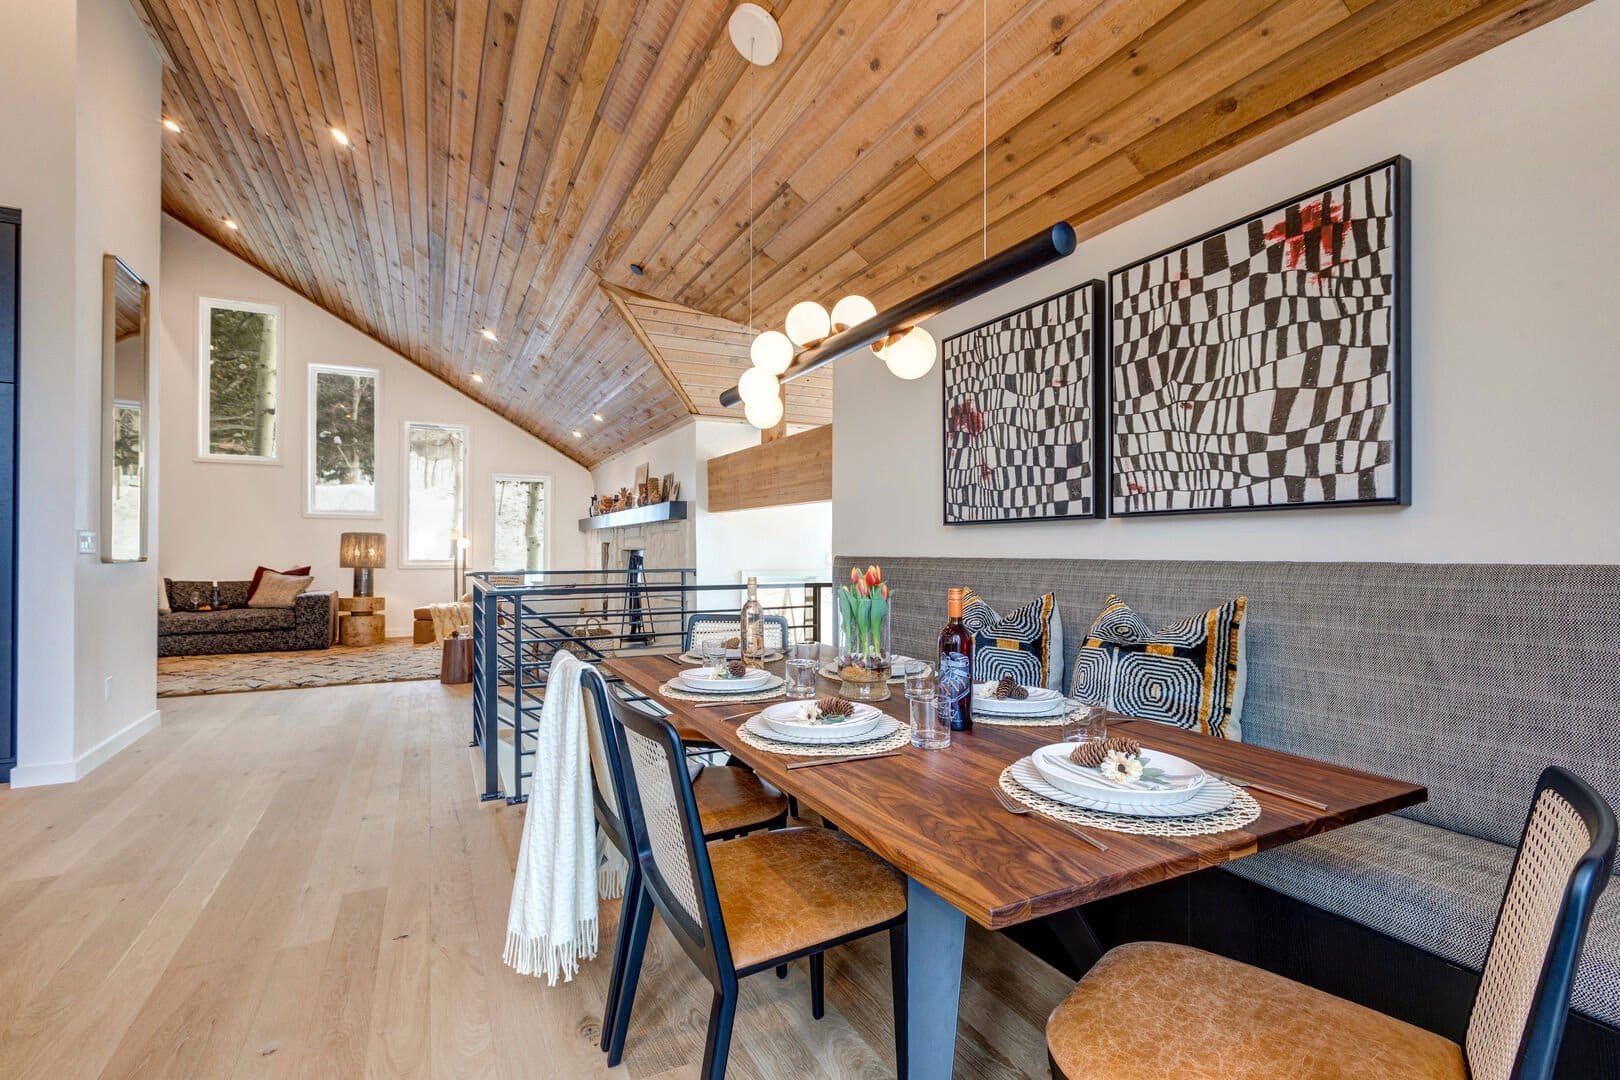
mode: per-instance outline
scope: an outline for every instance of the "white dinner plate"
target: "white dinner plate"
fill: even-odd
[[[681,688],[700,693],[747,693],[760,692],[782,684],[782,678],[767,671],[757,670],[739,678],[716,678],[705,668],[683,670],[676,678]]]
[[[891,661],[891,674],[888,681],[893,682],[902,681],[907,673],[924,662],[918,659],[904,656],[892,656]],[[822,662],[818,672],[824,677],[836,680],[841,678],[836,659]]]
[[[701,665],[706,663],[705,657],[699,652],[689,652],[681,653],[678,658],[682,662]],[[770,663],[783,659],[785,654],[779,650],[768,650],[761,658],[761,662]],[[726,654],[728,659],[737,659],[741,657],[740,649],[729,649]]]
[[[1066,699],[1057,691],[1040,687],[1026,687],[1029,696],[1025,699],[998,699],[995,695],[996,683],[981,683],[974,686],[972,698],[972,707],[974,711],[992,715],[1039,717],[1057,715],[1067,708]]]
[[[1012,778],[1022,787],[1034,793],[1067,805],[1126,816],[1155,818],[1200,816],[1225,809],[1234,799],[1233,789],[1223,782],[1207,783],[1193,795],[1182,802],[1165,805],[1144,805],[1118,802],[1108,798],[1076,794],[1054,786],[1046,780],[1031,758],[1020,758],[1010,768]]]
[[[873,728],[884,714],[873,706],[862,703],[852,703],[854,711],[850,718],[836,723],[806,723],[798,718],[803,706],[809,702],[791,701],[778,703],[767,708],[760,714],[766,726],[779,733],[780,738],[809,737],[836,732],[847,738],[854,738],[865,734]]]
[[[827,731],[824,737],[819,733],[813,737],[809,735],[789,737],[768,725],[761,716],[755,715],[744,721],[744,726],[757,737],[776,742],[808,745],[829,744],[859,744],[881,740],[893,734],[899,727],[899,720],[882,714],[866,733],[853,737],[836,727]]]
[[[1144,764],[1164,770],[1168,781],[1176,785],[1165,789],[1135,788],[1116,785],[1104,779],[1096,769],[1078,765],[1068,759],[1076,744],[1064,742],[1038,747],[1031,756],[1035,766],[1047,783],[1071,794],[1134,806],[1169,806],[1183,803],[1200,792],[1205,783],[1205,773],[1197,765],[1175,756],[1156,750],[1143,751]]]

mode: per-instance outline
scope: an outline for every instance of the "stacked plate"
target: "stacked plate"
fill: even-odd
[[[998,699],[995,695],[997,683],[987,682],[974,685],[972,699],[972,712],[988,716],[1029,719],[1059,716],[1068,708],[1067,700],[1059,692],[1041,687],[1024,687],[1028,695],[1025,699]]]
[[[895,682],[903,680],[906,674],[910,673],[922,665],[924,661],[901,655],[893,655],[891,659],[891,674],[888,682]],[[823,662],[820,668],[820,674],[829,679],[840,679],[840,674],[836,659]]]
[[[899,728],[899,721],[869,705],[856,703],[851,717],[837,722],[807,721],[803,716],[805,703],[795,701],[774,704],[744,723],[755,736],[776,741],[809,745],[828,744],[855,744],[887,738]]]
[[[746,694],[761,693],[775,689],[784,684],[782,677],[760,669],[751,670],[741,677],[716,677],[708,666],[683,670],[673,681],[679,689],[705,694]]]
[[[1075,764],[1068,758],[1075,744],[1060,743],[1044,746],[1012,765],[1011,777],[1028,790],[1066,805],[1135,817],[1185,817],[1211,813],[1226,808],[1233,800],[1233,790],[1224,783],[1212,781],[1198,765],[1159,750],[1142,751],[1143,765],[1160,771],[1163,780],[1156,782],[1106,780],[1098,769]]]
[[[701,654],[701,650],[690,650],[681,654],[679,659],[686,663],[697,664],[705,664],[705,658]],[[761,656],[761,662],[768,663],[774,662],[783,658],[785,654],[780,649],[769,649]],[[741,652],[739,648],[730,648],[725,651],[728,659],[741,659]]]

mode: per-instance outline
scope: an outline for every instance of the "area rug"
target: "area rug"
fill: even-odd
[[[437,644],[414,645],[411,638],[392,638],[376,646],[354,647],[335,646],[324,650],[252,653],[211,656],[158,658],[157,697],[171,697],[309,687],[432,679],[438,677],[442,652]]]

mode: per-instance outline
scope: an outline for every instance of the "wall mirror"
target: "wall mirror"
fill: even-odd
[[[144,561],[148,553],[147,467],[148,455],[150,301],[148,285],[117,257],[107,254],[104,258],[103,343],[101,560],[108,563]]]

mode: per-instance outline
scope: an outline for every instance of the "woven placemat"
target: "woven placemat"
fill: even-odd
[[[660,695],[671,700],[693,702],[723,702],[745,704],[776,700],[785,696],[785,682],[773,689],[750,693],[739,693],[707,694],[694,692],[676,687],[672,682],[666,682],[658,688]]]
[[[848,743],[826,744],[808,744],[792,743],[769,739],[757,735],[748,728],[745,720],[737,729],[738,738],[747,745],[766,752],[788,756],[814,757],[887,752],[903,748],[910,744],[911,726],[902,721],[896,731],[889,736],[879,739]]]
[[[1026,789],[1013,778],[1010,766],[999,775],[1000,788],[1021,804],[1040,814],[1068,823],[1128,834],[1179,837],[1215,834],[1239,829],[1256,819],[1260,813],[1259,804],[1245,791],[1232,785],[1235,800],[1225,809],[1194,817],[1143,818],[1090,810],[1061,803]],[[1225,783],[1211,778],[1208,782]]]

